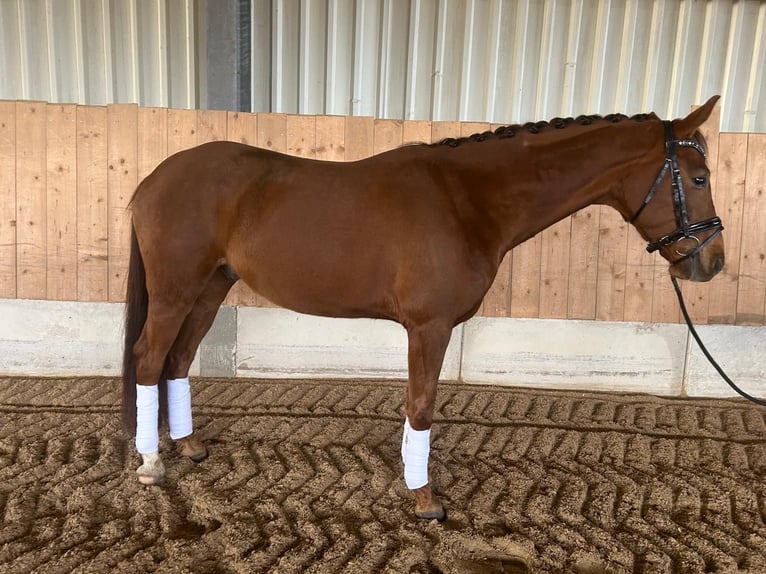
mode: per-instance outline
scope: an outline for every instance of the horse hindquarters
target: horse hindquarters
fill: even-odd
[[[186,253],[168,253],[168,242],[160,230],[149,229],[148,237],[142,237],[142,241],[151,247],[148,257],[140,249],[135,226],[132,232],[126,313],[123,371],[123,419],[128,433],[136,436],[136,447],[145,462],[138,470],[140,481],[145,484],[160,484],[165,471],[158,454],[159,446],[158,427],[161,419],[168,420],[172,439],[177,440],[182,454],[198,462],[207,456],[206,447],[193,435],[191,421],[191,400],[188,385],[188,370],[200,342],[212,323],[218,308],[235,280],[227,275],[216,270],[212,262],[208,271],[200,271],[205,268],[205,261],[195,261]],[[168,412],[168,405],[172,406],[173,412]]]

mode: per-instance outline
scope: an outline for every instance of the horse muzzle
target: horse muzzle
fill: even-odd
[[[723,269],[725,261],[723,246],[723,242],[718,233],[713,233],[709,238],[701,242],[696,236],[686,238],[666,248],[667,253],[663,253],[671,263],[669,271],[672,276],[681,279],[697,282],[705,282],[710,280],[714,277]]]

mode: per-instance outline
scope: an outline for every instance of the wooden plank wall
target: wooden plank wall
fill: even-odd
[[[408,143],[462,136],[498,127],[483,123],[382,120],[365,117],[307,116],[145,108],[124,103],[103,107],[0,101],[0,297],[92,301],[123,301],[130,232],[127,205],[138,182],[170,154],[212,140],[229,139],[299,156],[336,161],[352,161]],[[493,316],[626,321],[677,322],[680,318],[664,259],[645,253],[645,242],[613,210],[593,205],[554,225],[506,255],[479,314]],[[716,115],[703,127],[708,143],[716,206],[725,224],[726,268],[710,284],[683,284],[688,306],[697,322],[708,323],[766,325],[766,134],[718,134]],[[227,304],[271,305],[239,283],[227,297]]]

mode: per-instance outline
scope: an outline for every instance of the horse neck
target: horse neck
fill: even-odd
[[[478,201],[479,210],[493,223],[495,247],[502,254],[556,222],[591,204],[607,204],[624,213],[625,182],[642,181],[647,177],[632,177],[632,173],[651,172],[648,165],[661,165],[662,150],[652,148],[659,136],[638,124],[625,120],[619,124],[605,123],[565,135],[566,130],[577,130],[581,126],[573,126],[548,134],[524,134],[517,140],[473,143],[466,155],[465,169],[471,171],[467,192]],[[487,182],[477,189],[476,182]]]

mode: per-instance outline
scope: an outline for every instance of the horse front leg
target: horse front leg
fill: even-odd
[[[444,357],[451,333],[451,326],[436,322],[408,328],[408,368],[409,372],[406,411],[401,453],[404,465],[404,476],[407,487],[413,491],[416,504],[415,513],[418,518],[443,520],[447,517],[442,505],[433,493],[428,472],[428,464],[430,449],[430,432],[432,425],[437,383]]]

